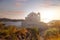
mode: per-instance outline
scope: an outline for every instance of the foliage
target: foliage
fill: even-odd
[[[6,26],[4,24],[0,23],[0,39],[3,40],[41,40],[41,37],[43,39],[44,37],[44,40],[60,40],[60,27],[59,29],[60,25],[59,27],[60,23],[58,22],[56,22],[50,26],[52,26],[52,29],[49,25],[50,28],[47,29],[43,31],[43,36],[44,34],[43,38],[40,34],[42,33],[40,33],[40,29],[36,27],[32,28],[23,28],[25,27],[17,28],[17,27],[12,25]]]
[[[0,39],[3,40],[3,39],[6,40],[24,40],[22,39],[27,40],[40,40],[38,38],[40,37],[39,34],[38,28],[15,28],[17,27],[12,25],[6,26],[1,23],[0,24]],[[28,30],[29,29],[31,30]]]
[[[60,20],[56,20],[51,22],[48,24],[52,27],[56,28],[60,28]]]
[[[45,36],[45,40],[60,40],[60,38],[59,29],[55,28],[51,28],[47,30],[46,29]]]

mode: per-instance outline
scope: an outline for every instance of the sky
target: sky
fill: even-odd
[[[37,12],[35,13],[40,12],[41,14],[41,20],[47,22],[53,20],[60,20],[60,0],[0,0],[0,16],[1,18],[5,18],[18,19],[23,19],[31,12]]]

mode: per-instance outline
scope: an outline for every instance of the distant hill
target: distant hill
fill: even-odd
[[[0,18],[0,21],[24,21],[24,19],[12,19],[4,18]]]

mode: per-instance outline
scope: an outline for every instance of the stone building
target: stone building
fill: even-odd
[[[40,13],[37,13],[37,14],[33,12],[31,12],[26,18],[25,16],[25,20],[29,22],[40,22]]]
[[[28,14],[26,18],[25,16],[25,20],[23,19],[24,20],[18,19],[20,20],[12,19],[5,19],[7,18],[0,19],[0,21],[2,21],[5,25],[9,26],[7,25],[12,25],[20,27],[31,27],[29,28],[34,27],[38,27],[42,29],[43,29],[47,26],[46,23],[39,21],[41,20],[39,11],[38,13],[31,12],[30,14],[29,12],[29,16]]]
[[[27,16],[26,18],[25,16],[25,21],[23,23],[23,27],[31,27],[29,28],[33,27],[37,27],[42,28],[46,26],[47,26],[46,23],[41,22],[40,19],[40,13],[39,12],[37,13],[32,12],[28,15]]]

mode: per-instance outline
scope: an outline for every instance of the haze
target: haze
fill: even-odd
[[[26,15],[27,16],[30,12],[34,11],[32,12],[40,12],[41,14],[41,21],[48,22],[52,20],[60,20],[60,0],[0,0],[0,17],[3,18],[17,19],[24,19]]]

